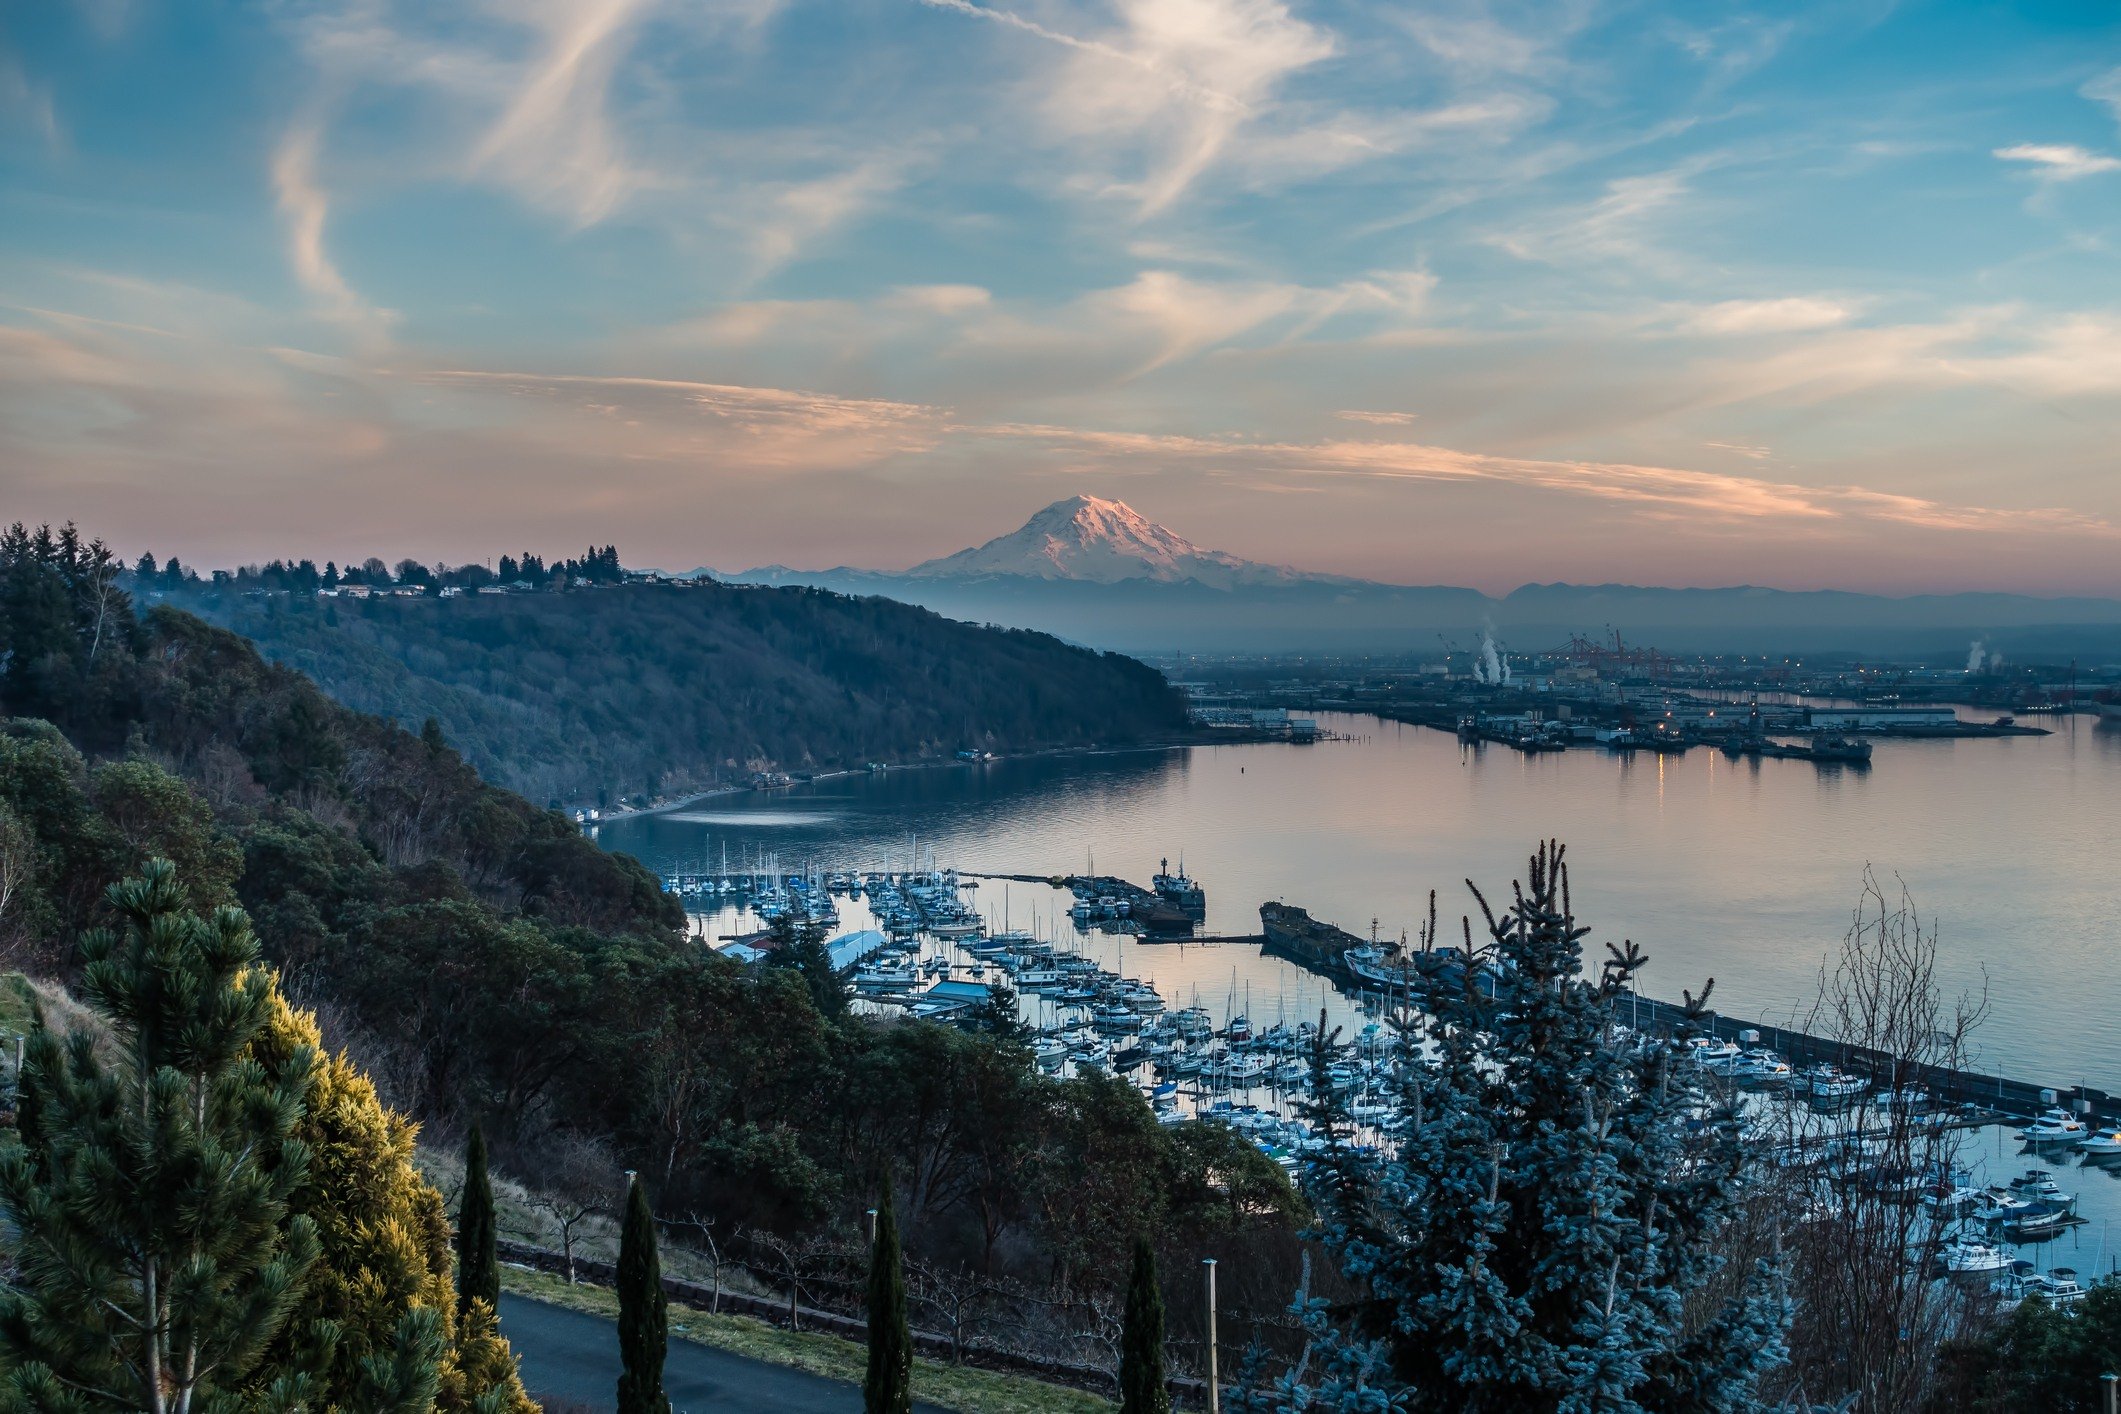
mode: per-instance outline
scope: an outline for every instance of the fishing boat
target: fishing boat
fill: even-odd
[[[1170,861],[1166,858],[1161,861],[1160,871],[1152,878],[1152,886],[1157,895],[1173,907],[1198,919],[1205,914],[1205,897],[1203,888],[1185,873],[1182,859],[1178,874],[1170,873]]]

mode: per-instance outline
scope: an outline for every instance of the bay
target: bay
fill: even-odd
[[[1880,742],[1867,771],[1782,760],[1735,761],[1701,748],[1678,757],[1584,749],[1539,755],[1461,746],[1451,735],[1362,716],[1324,717],[1321,726],[1355,739],[1307,746],[1255,744],[1013,760],[832,778],[777,791],[713,797],[671,814],[631,816],[602,824],[598,839],[666,874],[775,854],[782,869],[908,868],[915,849],[959,870],[1044,876],[1094,869],[1145,882],[1167,856],[1207,888],[1207,933],[1256,934],[1260,902],[1284,899],[1361,934],[1417,931],[1434,888],[1448,935],[1475,905],[1464,880],[1477,881],[1499,908],[1541,838],[1568,844],[1577,912],[1599,942],[1632,938],[1652,957],[1643,991],[1672,999],[1713,977],[1722,1013],[1787,1025],[1816,994],[1819,970],[1847,929],[1867,867],[1897,902],[1902,885],[1939,942],[1940,979],[1950,991],[1986,992],[1991,1012],[1977,1039],[1980,1067],[2046,1083],[2121,1086],[2121,976],[2114,967],[2121,928],[2121,732],[2064,717],[2051,737]],[[1134,945],[1132,958],[1180,989],[1250,990],[1254,1012],[1316,1015],[1318,981],[1253,949]],[[980,907],[1025,927],[1037,916],[1065,930],[1065,893],[989,883]]]
[[[772,860],[782,871],[904,869],[926,861],[989,874],[1059,875],[1092,869],[1145,883],[1167,855],[1207,889],[1206,933],[1256,934],[1263,900],[1295,902],[1358,933],[1417,931],[1435,889],[1447,936],[1475,905],[1464,881],[1476,880],[1499,910],[1541,838],[1567,843],[1577,912],[1597,945],[1630,937],[1651,954],[1643,992],[1674,999],[1713,976],[1717,1011],[1776,1025],[1799,1021],[1850,921],[1867,868],[1897,903],[1902,888],[1937,937],[1941,986],[1987,997],[1990,1013],[1974,1040],[1977,1067],[2044,1084],[2121,1089],[2121,881],[2121,730],[2063,717],[2050,737],[1879,742],[1867,771],[1784,760],[1735,761],[1701,748],[1677,757],[1583,749],[1528,756],[1501,747],[1464,748],[1449,734],[1361,716],[1323,716],[1321,727],[1353,739],[1312,745],[1254,744],[1012,760],[831,778],[781,790],[709,797],[667,814],[627,816],[597,826],[598,839],[667,875]],[[1219,1021],[1246,1012],[1256,1026],[1316,1018],[1322,1009],[1351,1036],[1372,1021],[1321,979],[1248,945],[1154,944],[1074,931],[1065,890],[987,879],[976,895],[992,926],[1032,927],[1154,987],[1174,1005],[1200,1001]],[[1970,1135],[1962,1156],[1989,1183],[2039,1162],[2065,1171],[2090,1223],[2029,1252],[2041,1264],[2104,1273],[2121,1261],[2121,1167],[2025,1153],[2005,1125]],[[756,925],[732,908],[696,920],[709,937]],[[849,900],[842,928],[866,926],[866,912]]]

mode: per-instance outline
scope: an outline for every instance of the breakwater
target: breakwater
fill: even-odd
[[[2062,1084],[1910,1061],[1876,1049],[1783,1026],[1709,1012],[1690,1020],[1684,1006],[1631,993],[1621,1008],[1628,1025],[1639,1031],[1668,1036],[1689,1025],[1724,1040],[1774,1050],[1797,1068],[1826,1064],[1866,1077],[1882,1089],[1923,1088],[1940,1104],[1967,1109],[1972,1117],[2029,1119],[2052,1107],[2063,1106],[2088,1121],[2121,1121],[2121,1096],[2086,1084]],[[1368,955],[1376,947],[1342,928],[1312,918],[1305,909],[1278,903],[1263,904],[1263,950],[1289,960],[1355,994],[1397,992]],[[1418,986],[1408,989],[1418,1001]]]

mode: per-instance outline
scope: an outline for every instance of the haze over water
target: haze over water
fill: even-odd
[[[1097,868],[1145,883],[1167,853],[1205,885],[1210,933],[1257,933],[1259,902],[1281,898],[1357,932],[1413,933],[1435,887],[1448,936],[1472,903],[1462,881],[1471,876],[1500,907],[1538,839],[1552,835],[1568,843],[1578,913],[1598,943],[1630,936],[1651,955],[1644,993],[1671,998],[1713,976],[1718,1011],[1784,1024],[1815,995],[1819,965],[1846,932],[1867,862],[1892,893],[1901,879],[1940,934],[1940,971],[1947,990],[1987,986],[1992,1010],[1977,1039],[1980,1068],[2044,1082],[2121,1088],[2121,984],[2111,964],[2120,923],[2111,882],[2121,839],[2121,732],[2061,718],[2052,737],[1996,740],[1880,741],[1868,772],[1789,761],[1740,762],[1699,748],[1679,758],[1579,750],[1533,757],[1494,747],[1468,752],[1447,734],[1355,716],[1322,718],[1321,726],[1362,739],[1314,746],[1245,745],[994,763],[832,779],[784,791],[713,798],[683,812],[607,823],[599,840],[666,873],[777,850],[781,868],[906,868],[913,836],[943,864],[974,871],[1051,875]],[[1250,985],[1254,1018],[1316,1013],[1320,982],[1251,948],[1128,947],[1129,970],[1172,987]],[[1069,936],[1063,894],[1016,884],[1008,905],[1021,927],[1037,907],[1054,936]],[[981,910],[1000,915],[999,885],[981,890]]]

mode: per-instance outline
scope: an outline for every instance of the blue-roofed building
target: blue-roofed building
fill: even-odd
[[[862,963],[882,949],[888,940],[883,932],[875,930],[860,930],[831,940],[826,946],[833,969],[844,972]]]
[[[938,983],[912,999],[913,1015],[931,1019],[946,1019],[958,1013],[987,1003],[994,993],[987,983],[947,980]]]

